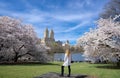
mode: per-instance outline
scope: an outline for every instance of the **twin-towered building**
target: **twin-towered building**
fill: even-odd
[[[50,33],[47,27],[44,32],[44,36],[41,40],[41,43],[46,45],[46,46],[50,47],[53,52],[56,52],[62,50],[62,42],[60,41],[55,41],[54,34],[54,32],[51,28]]]
[[[51,46],[49,45],[55,42],[54,36],[54,32],[51,28],[50,33],[49,32],[48,28],[46,28],[46,30],[44,32],[44,36],[42,40],[41,39],[41,43],[46,44],[47,46]]]

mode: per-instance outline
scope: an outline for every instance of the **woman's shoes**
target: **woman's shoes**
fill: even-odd
[[[68,77],[70,77],[69,73],[67,76]]]

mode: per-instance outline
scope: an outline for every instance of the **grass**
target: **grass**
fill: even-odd
[[[53,62],[55,63],[41,64],[28,64],[12,65],[0,65],[0,78],[32,78],[36,76],[50,72],[56,72],[60,73],[60,69],[61,71],[60,66],[63,64],[59,62]],[[120,68],[118,68],[112,65],[108,64],[97,64],[81,63],[74,63],[71,65],[72,73],[73,74],[79,74],[90,75],[95,76],[99,78],[120,78]],[[67,66],[65,69],[65,73],[67,73]]]

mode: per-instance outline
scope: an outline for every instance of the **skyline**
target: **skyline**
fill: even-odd
[[[0,16],[9,16],[15,18],[20,19],[24,22],[23,23],[31,24],[33,25],[38,37],[41,38],[43,38],[43,34],[45,29],[48,28],[49,30],[53,29],[55,34],[55,39],[58,40],[65,42],[63,41],[69,40],[71,44],[75,44],[76,40],[86,32],[88,32],[90,28],[94,28],[96,27],[95,22],[99,18],[99,14],[102,12],[105,5],[109,0],[64,0],[43,0],[18,0],[20,1],[12,0],[1,0],[0,3]]]

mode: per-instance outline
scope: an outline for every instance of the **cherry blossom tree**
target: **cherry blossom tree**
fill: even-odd
[[[39,56],[39,58],[47,58],[47,56],[44,56],[46,51],[46,50],[45,46],[41,45],[42,44],[37,44],[38,40],[39,40],[35,33],[32,25],[26,25],[24,24],[19,20],[14,19],[6,16],[2,16],[1,18],[0,16],[0,60],[3,61],[12,61],[17,62],[19,58],[27,54],[33,56],[37,61]]]
[[[91,28],[90,32],[85,33],[83,36],[78,39],[77,44],[79,46],[83,46],[85,53],[84,51],[84,55],[86,58],[87,59],[93,62],[100,62],[107,61],[116,62],[114,63],[119,62],[120,58],[120,22],[117,22],[115,21],[116,17],[114,18],[102,19],[102,18],[97,21],[97,26],[98,24],[97,28],[92,30]]]

